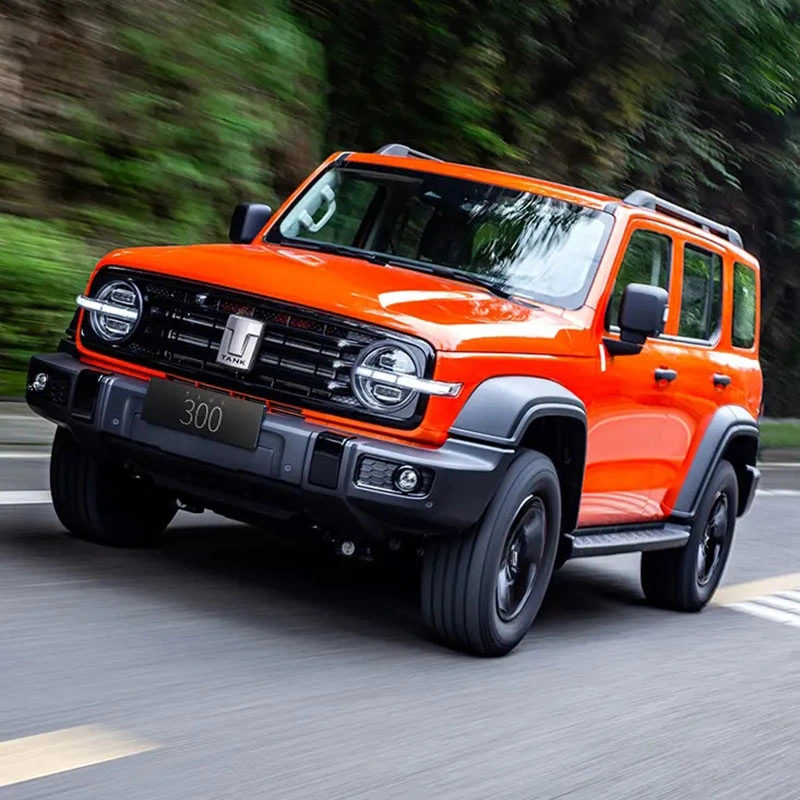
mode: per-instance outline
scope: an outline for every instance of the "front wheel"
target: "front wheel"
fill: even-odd
[[[561,498],[558,476],[550,459],[538,452],[524,451],[512,463],[481,521],[468,535],[432,541],[425,549],[422,568],[421,603],[424,620],[443,642],[459,650],[482,656],[502,656],[514,649],[526,635],[539,611],[554,569],[561,525]]]
[[[641,583],[646,599],[654,606],[684,612],[699,612],[706,606],[712,597],[722,577],[732,545],[738,505],[738,482],[734,468],[728,461],[722,460],[715,470],[701,501],[687,544],[679,549],[645,552],[641,559]]]
[[[55,512],[61,523],[72,536],[99,544],[118,547],[142,547],[154,544],[178,511],[175,498],[163,490],[128,475],[116,464],[101,461],[79,443],[67,429],[58,427],[53,441],[50,474],[51,495]]]

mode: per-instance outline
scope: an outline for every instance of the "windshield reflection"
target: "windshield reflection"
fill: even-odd
[[[473,276],[502,292],[573,309],[583,304],[613,223],[612,214],[545,196],[467,180],[387,168],[346,166],[331,168],[304,192],[267,236],[268,240],[363,257],[374,262],[449,269],[455,279]]]

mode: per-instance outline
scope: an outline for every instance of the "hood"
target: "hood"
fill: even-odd
[[[155,272],[273,298],[334,313],[421,337],[439,351],[574,353],[569,329],[576,330],[557,309],[536,308],[500,298],[477,286],[400,267],[376,265],[354,258],[273,245],[220,245],[127,248],[109,253],[98,266],[116,265]]]

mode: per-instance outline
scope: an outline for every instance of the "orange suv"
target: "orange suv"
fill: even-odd
[[[426,622],[446,644],[476,655],[503,655],[518,645],[536,617],[554,570],[571,558],[641,551],[641,584],[648,601],[665,608],[699,612],[713,595],[727,562],[737,518],[746,513],[756,492],[762,374],[759,363],[760,267],[736,231],[640,190],[622,200],[541,180],[449,163],[394,143],[374,153],[333,154],[273,213],[266,205],[240,204],[231,219],[229,244],[116,249],[97,263],[58,352],[31,357],[26,400],[35,411],[58,424],[51,457],[51,492],[56,513],[70,534],[102,544],[131,547],[154,543],[181,507],[259,524],[281,521],[325,535],[348,557],[406,547],[421,554],[421,610]]]

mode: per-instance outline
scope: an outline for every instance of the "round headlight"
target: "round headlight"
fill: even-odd
[[[421,371],[411,353],[402,345],[392,342],[381,342],[369,347],[362,352],[353,368],[352,384],[355,395],[364,406],[375,410],[395,412],[405,408],[418,397],[418,391],[405,385],[409,380],[421,377]]]
[[[131,282],[122,280],[114,280],[103,286],[93,300],[104,305],[101,310],[93,310],[89,312],[91,326],[96,335],[108,342],[121,342],[129,338],[134,332],[141,316],[143,304],[141,294],[137,286]]]

